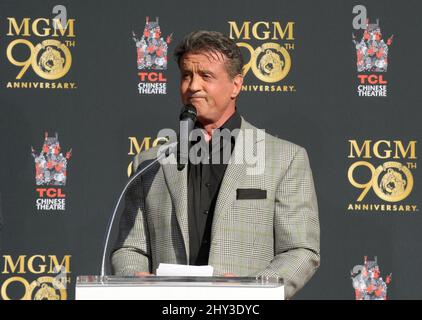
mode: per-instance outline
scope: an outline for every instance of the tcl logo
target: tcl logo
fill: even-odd
[[[65,194],[63,193],[62,189],[58,188],[37,188],[36,190],[40,198],[65,198]]]
[[[373,74],[371,75],[359,74],[358,77],[360,84],[387,84],[387,81],[383,79],[383,75],[377,75]]]
[[[157,82],[166,82],[167,80],[164,74],[159,72],[140,72],[138,73],[140,80],[140,81]]]

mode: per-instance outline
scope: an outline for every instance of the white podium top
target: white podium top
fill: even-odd
[[[282,279],[272,278],[228,277],[165,277],[159,276],[137,277],[123,277],[107,276],[103,277],[97,276],[81,276],[77,278],[76,289],[76,299],[79,300],[284,300],[284,288]]]

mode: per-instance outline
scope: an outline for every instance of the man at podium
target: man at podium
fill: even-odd
[[[286,299],[291,298],[312,277],[319,265],[319,225],[317,201],[309,160],[304,148],[261,131],[245,120],[238,112],[236,102],[243,83],[243,61],[240,50],[232,40],[219,32],[205,31],[195,31],[186,36],[174,52],[181,72],[180,91],[183,105],[193,105],[197,113],[195,127],[200,133],[197,140],[189,143],[190,148],[204,146],[210,153],[199,162],[190,160],[186,165],[175,163],[158,164],[143,174],[128,190],[125,200],[125,209],[121,218],[118,241],[112,254],[112,265],[114,274],[122,276],[154,274],[160,263],[214,266],[214,275],[257,276],[281,277],[284,281]],[[228,147],[230,159],[251,149],[256,153],[261,153],[261,163],[251,170],[250,164],[241,161],[210,161],[210,157]],[[137,154],[133,162],[133,173],[149,163],[157,156],[157,147]],[[221,129],[236,134],[215,136]],[[276,64],[266,66],[269,73],[271,68],[278,68]]]

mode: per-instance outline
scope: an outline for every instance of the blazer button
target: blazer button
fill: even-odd
[[[209,211],[210,210],[206,210],[202,212],[206,215],[208,215]]]
[[[211,185],[211,184],[207,182],[206,184],[205,182],[205,185],[208,189]]]

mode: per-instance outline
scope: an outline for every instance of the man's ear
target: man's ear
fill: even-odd
[[[234,99],[238,96],[241,90],[243,83],[243,76],[242,74],[238,74],[233,78],[233,82],[234,86],[233,91],[231,95],[231,98]]]

